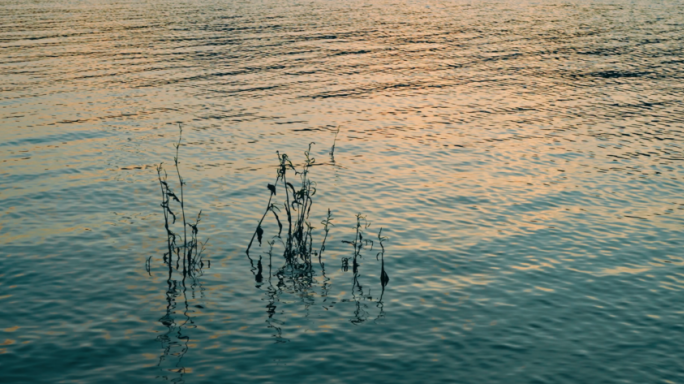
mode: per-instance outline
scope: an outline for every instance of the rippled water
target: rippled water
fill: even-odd
[[[169,382],[512,383],[684,383],[684,295],[684,8],[680,1],[568,1],[510,2],[425,0],[337,1],[197,1],[0,0],[0,306],[0,362],[2,382]],[[299,277],[288,276],[277,244],[269,262],[267,241],[278,232],[271,215],[264,222],[264,243],[245,255],[246,248],[267,203],[280,153],[287,153],[299,167],[309,142],[317,165],[309,173],[317,188],[311,213],[316,247],[324,236],[321,221],[330,207],[335,219],[320,266]],[[179,121],[185,126],[180,154],[188,216],[203,210],[199,238],[206,243],[204,275],[185,279],[163,263],[166,239],[155,165],[163,161],[171,172]],[[374,249],[364,248],[357,279],[341,264],[352,255],[357,212],[368,217],[367,238],[377,238]],[[386,234],[384,264],[390,279],[382,294],[377,230]],[[328,152],[339,125],[333,164]]]

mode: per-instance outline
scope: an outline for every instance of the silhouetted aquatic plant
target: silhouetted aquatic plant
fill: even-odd
[[[381,265],[381,273],[380,278],[382,289],[384,295],[384,290],[386,286],[389,282],[389,277],[385,270],[384,265],[384,258],[385,250],[384,246],[383,241],[387,240],[388,237],[382,236],[382,229],[381,227],[378,236],[379,244],[381,248],[381,252],[376,255],[376,260],[380,257]],[[381,297],[382,299],[382,294]]]
[[[183,329],[195,327],[191,314],[198,308],[203,308],[202,305],[190,305],[188,298],[188,288],[194,297],[199,290],[199,296],[203,298],[203,291],[199,278],[205,265],[202,256],[208,239],[203,242],[198,241],[199,225],[201,218],[201,210],[197,215],[193,223],[186,220],[184,187],[186,184],[180,172],[179,150],[182,143],[182,126],[179,125],[179,139],[175,146],[174,166],[178,182],[178,193],[175,192],[161,162],[157,167],[158,178],[160,185],[165,228],[167,235],[167,249],[163,256],[163,262],[167,266],[166,311],[159,321],[168,331],[156,337],[161,344],[162,350],[157,366],[160,372],[158,377],[175,383],[183,383],[186,370],[182,361],[190,346],[190,337]],[[182,231],[174,232],[174,226],[177,221],[184,226]],[[146,268],[151,275],[151,257],[147,259]],[[178,304],[181,299],[183,304],[179,309]],[[210,260],[205,266],[210,267]],[[181,273],[174,277],[174,272]]]
[[[382,227],[378,234],[378,240],[381,250],[376,256],[376,260],[379,258],[381,262],[381,272],[380,276],[381,290],[381,294],[377,302],[376,306],[380,309],[380,314],[378,315],[378,319],[384,317],[384,305],[383,300],[385,288],[389,282],[389,277],[385,270],[384,260],[385,250],[383,242],[389,238],[382,236]]]
[[[365,239],[363,238],[364,232],[370,225],[365,216],[362,216],[360,213],[356,215],[357,222],[355,228],[356,232],[354,241],[343,241],[341,242],[353,245],[354,249],[354,253],[352,258],[353,264],[353,272],[356,273],[358,265],[358,258],[361,257],[361,250],[364,246],[370,244],[370,249],[371,251],[374,244],[373,240]],[[346,271],[348,267],[349,258],[343,258],[343,269]]]
[[[262,226],[264,220],[270,211],[273,215],[279,227],[277,238],[282,239],[283,225],[277,212],[281,210],[278,204],[273,203],[273,199],[280,187],[286,197],[282,205],[287,218],[287,235],[284,241],[285,247],[284,258],[291,263],[301,262],[306,265],[310,265],[312,255],[317,254],[313,247],[313,240],[311,234],[313,228],[309,222],[309,218],[313,201],[313,197],[316,193],[315,183],[309,179],[309,169],[315,162],[315,158],[311,157],[311,146],[316,143],[311,142],[305,152],[305,164],[298,170],[294,165],[287,154],[277,152],[279,162],[276,179],[273,184],[266,185],[270,193],[266,209],[260,220],[248,245],[246,252],[248,256],[255,237],[261,246],[264,233]],[[295,177],[299,177],[299,185],[297,189],[288,177],[288,171],[293,172]]]
[[[335,225],[332,211],[328,208],[326,217],[322,221],[323,236],[319,247],[314,247],[313,227],[309,219],[316,192],[316,184],[310,178],[310,168],[316,161],[311,155],[312,142],[304,153],[305,161],[297,168],[288,155],[277,152],[279,162],[275,181],[267,186],[269,197],[265,209],[247,246],[246,253],[251,264],[257,287],[266,285],[267,315],[268,327],[274,330],[274,337],[278,343],[288,341],[283,335],[282,323],[276,319],[281,293],[295,294],[300,298],[306,312],[314,303],[313,290],[320,288],[319,296],[323,298],[324,305],[333,306],[337,301],[328,301],[328,294],[331,284],[331,279],[327,277],[323,256],[331,230]],[[384,316],[382,298],[389,279],[384,267],[384,242],[387,238],[382,235],[382,228],[377,236],[382,250],[375,256],[381,263],[381,293],[379,299],[374,298],[361,284],[360,263],[364,249],[372,250],[375,242],[366,235],[370,225],[365,215],[357,214],[353,241],[342,241],[353,246],[352,256],[342,258],[342,269],[348,271],[350,262],[352,273],[352,297],[340,302],[352,302],[356,306],[352,323],[359,324],[368,319],[367,302],[375,302],[380,311],[379,319]],[[249,252],[253,250],[255,239],[262,247],[266,234],[264,228],[266,219],[271,213],[278,226],[278,233],[272,235],[266,242],[269,247],[266,253],[268,263],[265,267],[263,257],[253,258]],[[276,245],[282,245],[282,266],[274,268],[274,250]],[[312,261],[317,256],[319,268],[315,268]],[[287,223],[280,219],[283,211],[285,215]],[[333,155],[334,145],[329,154]]]
[[[167,173],[163,168],[163,162],[157,166],[158,179],[160,184],[162,201],[161,205],[163,209],[167,239],[167,251],[164,255],[164,262],[172,269],[175,257],[175,268],[180,269],[182,264],[183,275],[190,275],[201,273],[204,266],[202,255],[205,246],[208,240],[203,243],[198,241],[198,225],[201,220],[202,210],[198,213],[193,223],[186,220],[184,190],[185,182],[180,172],[179,150],[182,142],[182,127],[179,123],[179,141],[175,144],[176,152],[174,159],[174,163],[180,195],[176,194],[170,184]],[[182,234],[174,232],[172,227],[178,219],[178,214],[183,225]],[[171,208],[174,203],[179,208]],[[191,231],[188,237],[188,227]],[[149,270],[149,258],[147,268]]]
[[[332,218],[333,219],[331,210],[328,208],[327,214],[326,218],[320,223],[325,226],[324,227],[324,231],[325,233],[323,241],[322,241],[320,249],[318,253],[319,260],[319,264],[323,267],[322,260],[321,260],[323,252],[325,251],[325,244],[327,240],[331,226],[335,226],[332,222]]]
[[[342,242],[353,246],[353,256],[342,259],[342,269],[347,273],[350,259],[352,263],[352,296],[351,300],[342,300],[355,302],[356,306],[352,323],[359,324],[367,320],[368,315],[364,301],[374,301],[370,291],[366,291],[360,282],[360,270],[362,255],[362,250],[370,245],[369,251],[372,251],[375,241],[363,237],[370,225],[365,216],[356,214],[355,237],[353,241],[342,241]],[[377,236],[381,251],[376,254],[376,260],[381,261],[381,271],[380,275],[381,291],[380,297],[375,301],[378,308],[380,308],[380,313],[378,319],[384,317],[384,309],[383,299],[385,288],[389,281],[389,277],[384,268],[384,256],[385,252],[384,243],[388,238],[382,235],[382,228],[379,229]]]

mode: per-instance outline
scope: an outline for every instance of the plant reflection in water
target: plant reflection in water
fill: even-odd
[[[166,302],[166,312],[158,321],[168,329],[164,334],[157,336],[157,341],[161,343],[162,351],[157,364],[159,371],[158,377],[174,383],[185,383],[184,376],[190,370],[184,364],[183,359],[189,349],[191,339],[188,330],[196,328],[192,315],[196,309],[204,306],[188,304],[195,299],[204,299],[204,290],[197,275],[189,275],[176,279],[173,275],[174,268],[170,268],[167,281]]]

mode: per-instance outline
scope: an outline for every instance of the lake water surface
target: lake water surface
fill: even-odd
[[[226,383],[683,383],[684,375],[684,4],[680,1],[501,1],[397,0],[362,1],[104,0],[0,0],[0,380],[4,383]],[[329,207],[334,217],[322,258],[308,272],[287,269],[277,237],[270,257],[268,244],[279,232],[272,214],[263,221],[264,240],[244,253],[271,196],[266,184],[275,181],[279,151],[301,167],[309,142],[316,162],[308,174],[317,187],[310,218],[314,248],[325,238],[323,221]],[[206,243],[203,272],[186,276],[163,261],[167,245],[156,164],[172,172],[179,122],[184,130],[179,153],[187,215],[202,211],[198,238]],[[343,266],[354,254],[357,213],[366,217],[365,237],[376,241],[362,249],[357,272]],[[388,284],[382,289],[378,234],[381,227]],[[329,154],[339,126],[333,159]],[[171,172],[168,181],[179,191]]]

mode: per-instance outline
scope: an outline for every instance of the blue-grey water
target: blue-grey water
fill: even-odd
[[[577,1],[331,0],[0,0],[0,383],[322,383],[684,383],[684,2],[653,0]],[[267,184],[275,181],[279,150],[301,167],[309,141],[316,161],[309,174],[317,187],[310,219],[314,247],[325,237],[321,223],[330,207],[334,220],[320,264],[298,277],[285,268],[279,241],[267,256],[278,227],[271,214],[264,221],[264,241],[244,254],[269,199]],[[156,164],[172,173],[179,121],[184,129],[179,155],[188,217],[202,210],[198,239],[206,242],[202,272],[187,276],[163,262],[167,244]],[[354,252],[356,213],[367,217],[366,237],[377,240],[363,249],[357,277],[341,266]],[[385,236],[384,268],[390,279],[383,292],[377,235],[381,227]],[[329,153],[339,126],[333,161]],[[168,181],[178,191],[173,172]]]

